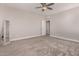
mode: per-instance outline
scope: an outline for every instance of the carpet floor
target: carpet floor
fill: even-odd
[[[28,39],[14,41],[9,44],[5,46],[0,46],[0,56],[79,56],[79,43],[70,41],[62,40],[64,39],[59,39],[54,37],[44,36],[39,36],[41,37],[36,37]]]

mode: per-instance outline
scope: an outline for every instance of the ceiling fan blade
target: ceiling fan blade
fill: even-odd
[[[48,7],[47,6],[48,9],[53,10],[52,8]]]
[[[51,3],[46,6],[49,6],[54,5],[54,3]]]
[[[46,3],[41,3],[41,4],[43,7],[46,6]]]

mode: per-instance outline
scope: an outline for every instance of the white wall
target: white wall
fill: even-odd
[[[50,25],[51,29],[50,31],[51,35],[51,36],[55,36],[67,38],[74,40],[79,40],[79,7],[75,8],[62,12],[58,13],[52,15],[51,26]]]
[[[42,20],[42,35],[46,35],[46,20]]]
[[[3,19],[1,17],[2,21],[4,18],[6,20],[10,20],[10,39],[12,40],[16,39],[14,40],[22,38],[27,38],[33,36],[37,36],[41,35],[41,20],[43,20],[43,18],[33,13],[31,13],[21,10],[9,7],[5,7],[5,14],[3,15]],[[1,15],[1,11],[0,13]],[[1,23],[1,22],[0,21],[0,23]]]

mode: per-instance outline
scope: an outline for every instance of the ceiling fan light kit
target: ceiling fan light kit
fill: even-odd
[[[44,11],[48,9],[50,10],[54,10],[50,7],[48,7],[55,4],[53,3],[48,3],[50,4],[44,3],[40,3],[41,5],[41,7],[35,7],[37,8],[41,8],[43,12]]]
[[[46,10],[48,8],[46,7],[42,7],[42,9]]]

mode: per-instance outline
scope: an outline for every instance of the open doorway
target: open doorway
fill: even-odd
[[[46,35],[50,35],[50,21],[48,21],[50,20],[46,21]]]
[[[10,21],[8,20],[3,20],[2,28],[1,35],[2,45],[5,45],[9,43],[10,42],[9,35],[9,25]]]
[[[45,35],[50,35],[50,21],[48,20],[49,21],[43,20],[42,21],[42,36]]]

